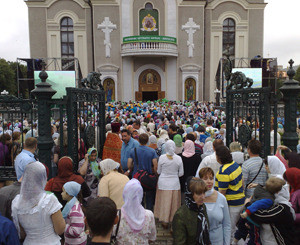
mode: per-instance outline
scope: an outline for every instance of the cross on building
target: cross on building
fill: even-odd
[[[98,24],[97,28],[101,30],[105,33],[105,37],[104,44],[106,48],[106,56],[107,58],[110,57],[111,42],[110,41],[110,34],[113,30],[117,29],[117,26],[110,21],[109,18],[110,17],[105,17],[103,22],[100,24]]]
[[[198,30],[200,29],[200,25],[197,25],[193,20],[193,18],[189,18],[189,21],[184,25],[182,25],[182,30],[185,30],[188,34],[188,38],[187,45],[189,49],[188,57],[193,57],[193,52],[194,46],[193,39],[193,35],[196,31],[198,28]]]

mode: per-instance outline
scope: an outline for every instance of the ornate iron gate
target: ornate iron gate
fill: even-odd
[[[56,122],[59,127],[59,143],[60,153],[59,158],[65,155],[72,157],[74,164],[74,170],[77,171],[78,163],[81,160],[89,147],[96,147],[101,158],[105,140],[105,93],[101,84],[100,78],[100,74],[96,73],[90,73],[88,77],[82,81],[85,88],[66,88],[67,94],[63,99],[52,99],[50,98],[42,102],[47,106],[47,110],[38,108],[39,99],[35,100],[27,100],[8,95],[0,95],[0,127],[8,131],[10,126],[13,132],[17,119],[21,125],[19,127],[21,131],[21,142],[22,147],[25,140],[23,136],[23,132],[26,128],[23,124],[25,117],[30,122],[37,122],[38,114],[40,119],[46,118],[43,115],[47,114],[48,125],[39,120],[38,128],[42,136],[45,132],[50,133],[50,117],[52,122]],[[8,163],[5,162],[0,164],[0,181],[11,180],[15,180],[15,173],[12,161]],[[50,158],[53,153],[53,147],[51,151],[53,139],[49,134],[50,138],[46,140],[49,147],[45,150],[48,161],[44,161],[50,171],[50,179],[52,176],[53,159]],[[45,87],[47,77],[44,73],[41,86]],[[38,136],[38,148],[40,153],[40,145],[44,139]],[[30,136],[37,137],[33,133],[34,124],[30,123],[32,132]],[[65,146],[67,137],[67,150]],[[39,158],[43,157],[39,153]]]
[[[29,124],[32,126],[28,127],[24,124],[25,121],[31,122],[35,122],[37,118],[37,111],[35,103],[35,100],[18,98],[12,95],[2,94],[0,97],[0,136],[7,133],[11,136],[17,129],[20,133],[20,147],[23,148],[24,146],[25,136],[26,132],[30,131],[29,133],[31,137],[34,137],[36,133],[34,123]],[[3,152],[2,152],[0,161],[0,181],[12,180],[16,180],[16,176],[11,157],[10,153],[8,157],[5,153],[5,149],[6,148],[2,147]]]
[[[102,156],[102,153],[105,140],[105,92],[100,89],[96,90],[91,88],[67,88],[67,95],[68,101],[67,105],[68,137],[68,154],[73,160],[75,165],[75,169],[77,169],[79,160],[78,151],[79,150],[86,152],[87,148],[91,147],[93,146],[97,148],[99,156]],[[81,149],[81,140],[84,140],[84,146],[86,149]]]
[[[245,77],[245,75],[239,72],[227,74],[227,77],[230,82],[227,87],[226,94],[226,143],[229,148],[230,143],[234,141],[239,141],[243,147],[245,149],[249,140],[252,138],[258,139],[262,144],[262,149],[261,156],[265,157],[271,153],[270,140],[270,134],[272,130],[272,125],[274,125],[274,152],[277,147],[277,100],[274,93],[272,92],[270,87],[256,88],[251,88],[253,81],[250,79]]]

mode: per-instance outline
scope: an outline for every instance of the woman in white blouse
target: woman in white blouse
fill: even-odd
[[[181,157],[175,154],[175,144],[173,140],[168,140],[165,145],[166,154],[161,155],[158,162],[158,166],[157,173],[160,174],[158,181],[158,186],[156,194],[155,204],[154,211],[154,216],[162,222],[162,226],[166,229],[168,228],[168,223],[172,222],[174,214],[181,205],[181,197],[180,184],[179,177],[183,176],[184,173],[183,164]]]
[[[14,223],[19,233],[21,239],[25,238],[23,245],[59,245],[61,244],[59,235],[64,233],[65,227],[65,221],[60,210],[62,206],[59,202],[54,194],[47,194],[44,190],[47,180],[46,169],[42,163],[38,162],[33,162],[26,166],[21,186],[20,194],[16,196],[12,203],[12,215]]]

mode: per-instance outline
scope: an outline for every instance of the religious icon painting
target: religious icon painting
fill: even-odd
[[[155,9],[148,10],[144,9],[141,9],[139,13],[140,31],[140,35],[148,36],[151,35],[151,36],[155,35],[159,35],[159,28],[158,11]]]
[[[110,101],[114,101],[115,99],[115,83],[113,79],[109,78],[108,78],[104,80],[103,85],[105,93],[105,101],[110,102]]]
[[[156,24],[157,24],[155,18],[149,14],[148,15],[144,17],[142,21],[142,26],[144,26],[140,29],[143,31],[151,32],[152,31],[157,31]]]
[[[185,100],[189,101],[193,101],[196,100],[196,81],[192,78],[188,78],[187,80],[186,78],[185,85]]]

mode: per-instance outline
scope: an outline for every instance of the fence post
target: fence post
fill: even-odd
[[[282,138],[285,146],[289,147],[292,151],[296,151],[296,147],[298,143],[298,137],[296,129],[297,125],[296,121],[297,115],[297,97],[300,90],[299,82],[293,79],[295,75],[295,70],[293,69],[293,65],[294,61],[292,59],[289,61],[290,67],[287,73],[289,77],[284,83],[284,84],[280,89],[280,90],[283,94],[284,106],[285,104],[284,113],[284,133]]]
[[[45,164],[49,169],[49,178],[54,177],[52,176],[51,155],[51,150],[53,146],[53,140],[51,136],[51,111],[50,106],[52,105],[50,103],[52,96],[57,92],[53,89],[52,89],[50,84],[46,82],[48,76],[45,70],[45,64],[43,64],[43,68],[39,75],[42,82],[36,84],[36,88],[30,92],[36,97],[38,106],[38,153],[39,161]]]

